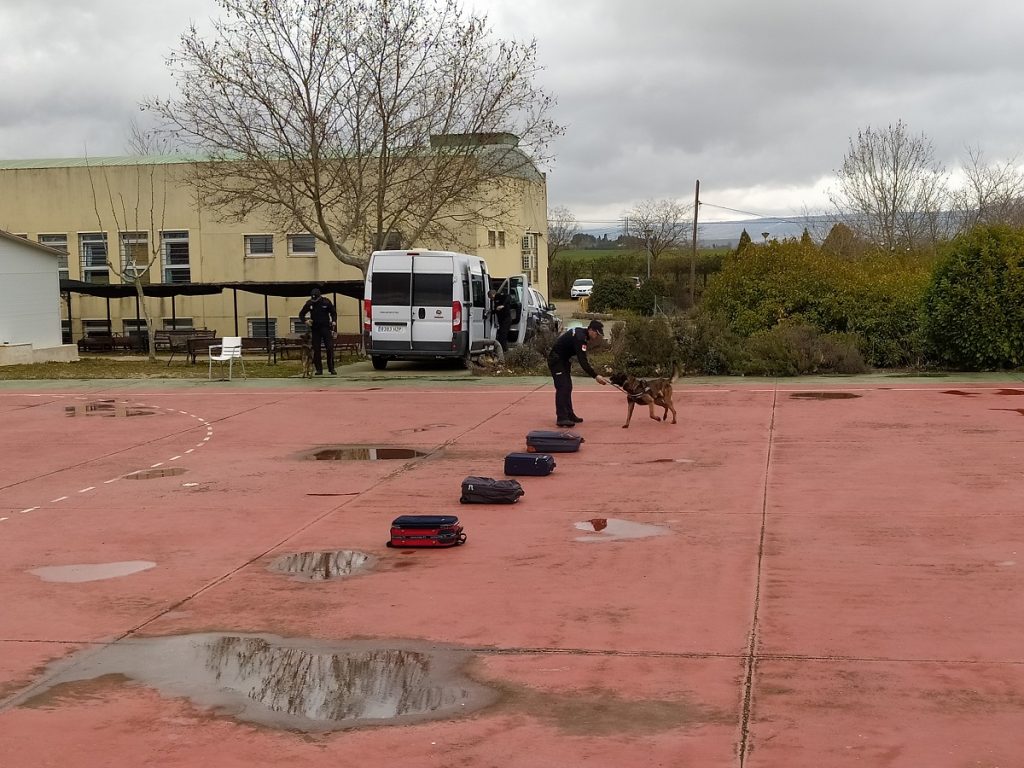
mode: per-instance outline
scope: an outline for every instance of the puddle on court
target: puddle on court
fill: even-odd
[[[862,395],[846,392],[795,392],[790,394],[790,398],[799,399],[823,400],[846,399],[860,398]]]
[[[50,566],[33,569],[28,572],[47,582],[80,583],[116,578],[130,575],[150,569],[156,566],[156,562],[144,561],[124,561],[118,562],[91,564],[79,564],[59,566]]]
[[[944,394],[955,395],[957,396],[970,397],[976,396],[980,393],[976,392],[970,392],[959,390],[948,390],[941,392]]]
[[[1001,389],[997,390],[995,394],[1003,396],[1024,396],[1024,390],[1014,389]]]
[[[323,551],[305,552],[281,556],[274,559],[267,568],[273,572],[291,575],[310,581],[324,581],[342,577],[369,570],[375,563],[375,558],[366,553],[350,550],[339,550],[335,551]]]
[[[335,644],[265,635],[205,633],[170,637],[124,640],[97,651],[85,652],[77,662],[63,668],[30,695],[12,703],[21,707],[45,707],[64,696],[73,696],[84,681],[129,679],[156,689],[164,696],[188,698],[194,705],[245,721],[281,729],[301,731],[329,731],[362,726],[404,724],[465,715],[496,702],[497,692],[470,679],[463,670],[473,656],[466,650],[407,642],[353,641]]]
[[[177,467],[169,467],[165,468],[153,468],[144,470],[140,470],[123,476],[124,480],[142,480],[155,479],[170,476],[175,476],[183,474],[187,471],[185,468]]]
[[[351,445],[343,445],[316,449],[309,454],[309,458],[320,461],[373,461],[417,459],[429,455],[426,452],[404,447]]]
[[[130,405],[126,402],[118,402],[114,400],[102,400],[85,403],[79,403],[65,406],[64,410],[67,417],[84,416],[122,417],[147,416],[156,414],[153,410]]]
[[[586,536],[577,537],[575,541],[600,541],[637,539],[663,535],[669,532],[665,527],[611,518],[593,518],[586,521],[574,523],[575,528],[595,534]]]

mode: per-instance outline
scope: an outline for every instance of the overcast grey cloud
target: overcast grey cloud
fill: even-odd
[[[466,4],[488,14],[497,36],[538,39],[544,86],[558,98],[557,119],[567,127],[549,172],[549,204],[568,206],[583,222],[613,220],[644,198],[692,200],[695,179],[701,179],[702,219],[740,217],[711,205],[774,215],[794,215],[827,207],[826,190],[858,129],[904,121],[912,133],[924,133],[933,142],[938,159],[952,172],[969,146],[979,146],[991,161],[1024,157],[1024,62],[1018,37],[1024,26],[1024,4],[1011,0],[981,0],[968,5],[945,0],[862,0],[857,3],[823,0],[719,1],[708,4],[646,0],[471,0]],[[203,22],[217,9],[213,0],[177,0],[174,4],[133,0],[46,1],[0,0],[0,156],[10,158],[122,153],[128,124],[143,97],[167,93],[172,86],[163,61],[191,20]]]

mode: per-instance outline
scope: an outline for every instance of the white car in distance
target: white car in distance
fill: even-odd
[[[570,290],[570,298],[574,299],[584,297],[588,297],[592,294],[594,283],[593,279],[585,278],[574,280]]]

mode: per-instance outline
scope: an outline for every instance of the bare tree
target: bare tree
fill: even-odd
[[[548,215],[548,224],[547,247],[549,263],[553,262],[558,253],[571,247],[573,239],[579,232],[579,227],[575,217],[569,209],[563,206],[552,208]]]
[[[536,43],[495,40],[485,16],[465,13],[455,0],[217,0],[226,17],[215,22],[211,40],[203,39],[194,26],[181,37],[181,47],[167,62],[179,83],[179,96],[143,104],[163,120],[166,134],[204,159],[194,166],[197,191],[225,220],[240,220],[257,208],[284,231],[307,231],[324,242],[339,261],[366,270],[369,249],[462,241],[468,226],[508,221],[523,184],[541,181],[537,166],[560,129],[548,116],[554,100],[535,85]]]
[[[935,158],[931,141],[924,134],[912,137],[903,121],[882,129],[867,128],[858,132],[856,139],[852,139],[841,169],[837,171],[838,186],[829,196],[843,218],[856,233],[878,247],[885,249],[931,247],[949,231],[946,170]]]
[[[692,239],[692,206],[680,203],[673,200],[665,199],[660,201],[648,200],[640,203],[625,215],[627,235],[638,238],[643,244],[649,256],[648,269],[648,277],[659,256],[667,250],[682,247]]]
[[[979,224],[1005,224],[1016,227],[1024,226],[1024,175],[1017,164],[1017,158],[1012,158],[1004,163],[987,163],[981,148],[969,146],[961,170],[966,182],[954,194],[954,207],[960,215],[964,228],[968,229]]]
[[[94,171],[101,171],[106,201],[104,208],[109,210],[115,226],[117,242],[107,244],[107,267],[125,283],[134,285],[140,313],[146,324],[149,361],[156,361],[154,322],[145,300],[144,286],[150,283],[150,274],[155,266],[159,273],[161,258],[161,245],[159,240],[166,214],[167,194],[167,181],[165,175],[157,182],[157,166],[151,163],[135,166],[136,188],[127,196],[124,190],[114,191],[105,168],[88,165],[88,170],[94,210],[100,230],[105,228]],[[151,154],[158,145],[132,122],[130,148],[142,154]],[[115,247],[118,255],[117,263],[111,257]]]

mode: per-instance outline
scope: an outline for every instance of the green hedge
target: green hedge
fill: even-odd
[[[980,227],[956,239],[946,250],[936,269],[924,299],[925,334],[932,355],[946,364],[971,370],[1019,367],[1024,361],[1024,232],[1003,227]]]

